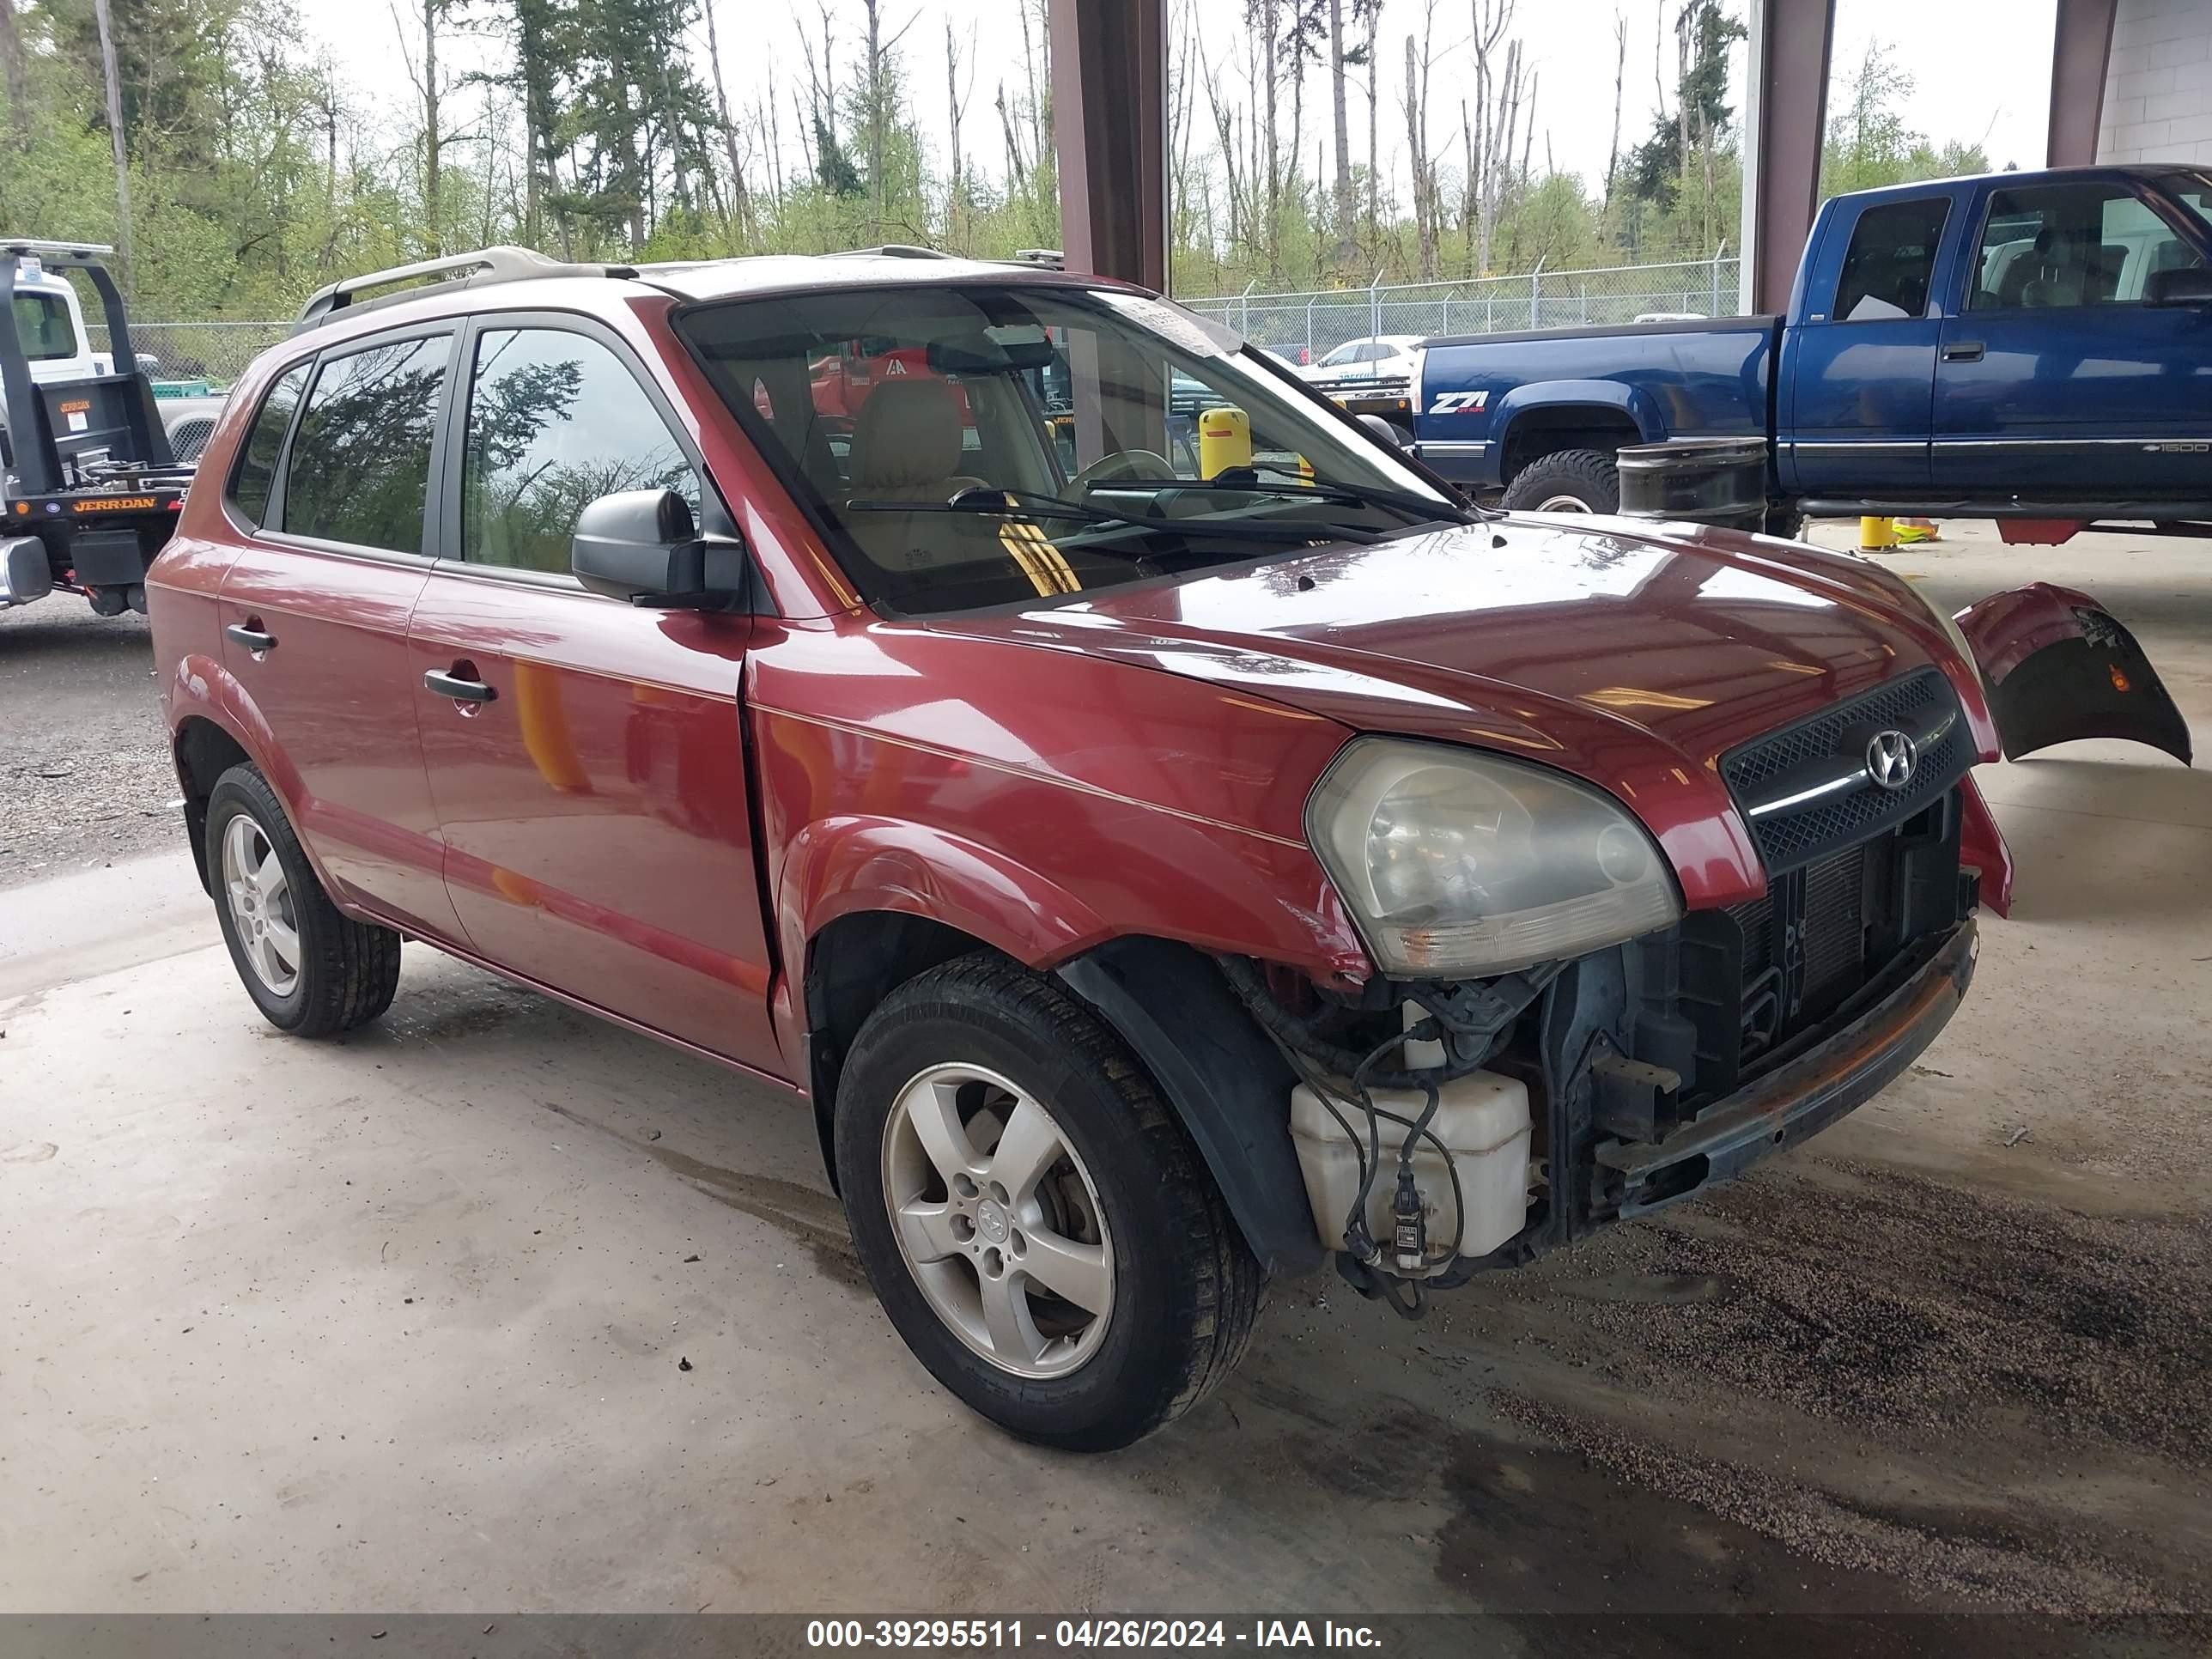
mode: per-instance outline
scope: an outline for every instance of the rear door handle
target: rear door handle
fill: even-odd
[[[1945,344],[1941,354],[1945,362],[1971,362],[1983,361],[1985,349],[1984,343],[1978,341],[1961,341]]]
[[[461,702],[482,703],[494,700],[497,693],[493,686],[477,678],[433,669],[427,672],[422,678],[426,688],[436,694]]]
[[[276,635],[246,623],[227,625],[223,631],[226,638],[258,656],[274,648],[277,642]]]

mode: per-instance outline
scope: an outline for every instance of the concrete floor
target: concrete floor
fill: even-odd
[[[1971,1003],[1909,1077],[1781,1167],[1532,1271],[1477,1285],[1414,1327],[1320,1279],[1278,1286],[1243,1371],[1182,1425],[1121,1455],[1082,1461],[1024,1448],[968,1417],[908,1358],[860,1285],[803,1107],[416,947],[386,1021],[327,1046],[279,1038],[252,1014],[180,854],[83,869],[0,893],[0,1610],[1484,1610],[1505,1613],[2019,1608],[2203,1614],[2212,1600],[2212,780],[2141,750],[2088,744],[1983,773],[2021,866],[2015,917],[1990,922]],[[2212,737],[2212,548],[2116,538],[2011,551],[1968,527],[1893,560],[1948,605],[2037,576],[2088,588],[2137,630],[2201,739]]]

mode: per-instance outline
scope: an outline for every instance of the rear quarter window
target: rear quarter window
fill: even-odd
[[[270,387],[240,448],[228,499],[252,525],[258,527],[265,522],[283,443],[307,382],[312,365],[301,364],[286,372]]]

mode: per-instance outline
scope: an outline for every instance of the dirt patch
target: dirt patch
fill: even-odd
[[[1811,1416],[1891,1432],[1902,1429],[1939,1435],[2008,1413],[2033,1425],[2036,1438],[2075,1445],[2101,1442],[2202,1467],[2212,1466],[2212,1392],[2204,1386],[2208,1332],[2212,1332],[2212,1223],[2201,1217],[2092,1218],[1863,1165],[1827,1164],[1816,1176],[1778,1172],[1725,1188],[1660,1225],[1623,1229],[1504,1287],[1509,1301],[1565,1299],[1559,1310],[1583,1340],[1602,1345],[1616,1381],[1674,1393],[1690,1378],[1717,1392],[1762,1397]]]

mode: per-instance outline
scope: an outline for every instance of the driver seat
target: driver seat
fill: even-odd
[[[851,441],[844,501],[887,501],[939,504],[963,489],[988,486],[983,479],[958,471],[966,422],[955,387],[942,379],[917,377],[883,383],[872,390],[858,416]],[[871,560],[887,569],[918,569],[986,558],[997,545],[994,522],[932,513],[860,512],[846,514],[847,527]],[[977,529],[987,531],[979,547]]]

